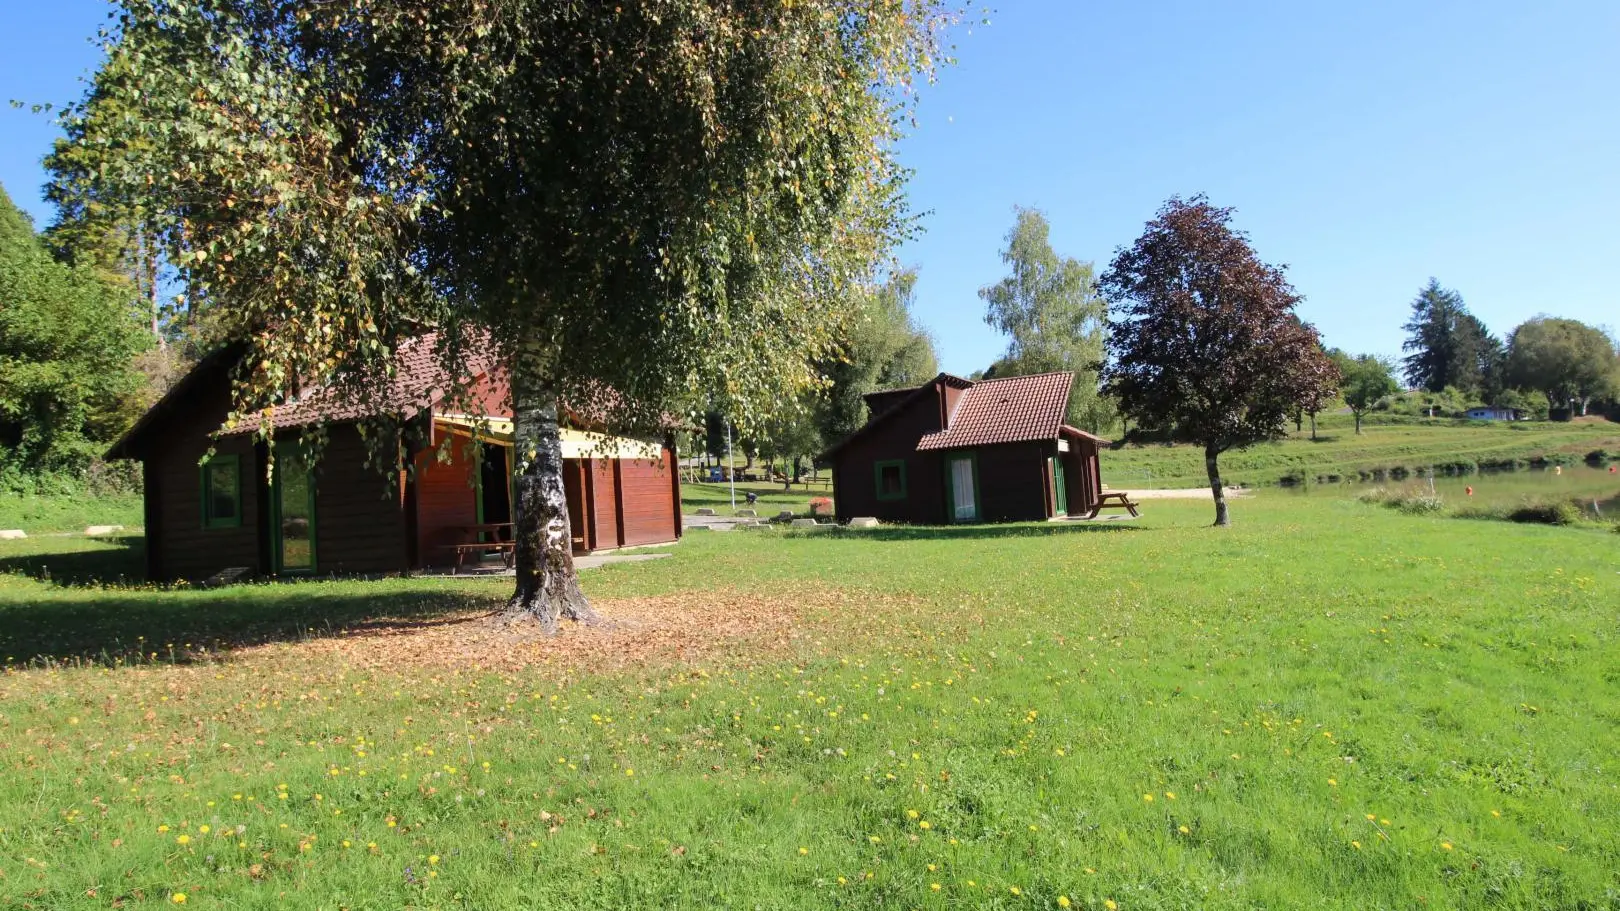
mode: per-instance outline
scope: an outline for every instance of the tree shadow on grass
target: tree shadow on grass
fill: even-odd
[[[142,581],[145,575],[145,554],[144,537],[137,535],[104,537],[92,539],[27,539],[30,545],[27,551],[0,556],[0,574],[17,574],[63,586],[125,585]],[[76,545],[93,544],[89,549]],[[51,545],[61,541],[60,547]]]
[[[317,581],[242,584],[215,589],[116,586],[107,584],[128,576],[128,560],[140,567],[140,548],[130,547],[133,554],[117,549],[22,554],[0,558],[0,572],[23,572],[48,584],[20,583],[20,591],[0,586],[0,660],[9,666],[66,662],[109,666],[226,660],[235,649],[277,642],[291,642],[379,630],[419,628],[469,622],[473,612],[492,610],[500,602],[489,593],[455,587],[440,580],[418,583],[354,580],[335,584]]]
[[[977,524],[950,526],[890,525],[864,529],[856,529],[840,526],[822,531],[803,531],[796,534],[879,541],[960,540],[1049,537],[1076,534],[1097,534],[1135,532],[1143,530],[1125,520],[1097,522],[1055,522],[1000,524]]]

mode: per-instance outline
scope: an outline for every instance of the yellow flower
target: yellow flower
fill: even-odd
[[[1442,842],[1440,846],[1444,851],[1449,851],[1453,850],[1453,845],[1448,842]]]
[[[634,776],[634,769],[628,768],[624,771],[626,776]]]
[[[916,820],[920,816],[919,812],[913,809],[909,809],[904,812],[908,819]]]
[[[1113,899],[1105,899],[1104,906],[1109,911],[1117,911],[1118,905]]]
[[[1492,816],[1498,818],[1501,816],[1501,812],[1494,809],[1490,811]]]
[[[1144,801],[1149,802],[1153,802],[1155,798],[1152,794],[1143,794]]]
[[[1058,906],[1062,908],[1069,908],[1071,905],[1071,900],[1065,895],[1060,895],[1057,900]]]
[[[1164,792],[1164,796],[1169,800],[1173,800],[1177,799],[1174,792],[1166,791],[1168,792]]]
[[[1022,894],[1020,888],[1016,886],[1011,886],[1009,889],[1010,893],[1015,896],[1019,896]]]
[[[942,887],[940,883],[935,882],[930,884],[931,891],[940,891]]]
[[[189,844],[191,838],[187,835],[184,834],[177,836],[176,841],[178,844],[183,845]]]
[[[931,825],[928,820],[923,820],[918,823],[920,829],[927,830],[931,829]]]
[[[838,885],[847,885],[847,880],[845,877],[841,876],[837,878]]]
[[[206,825],[200,825],[198,830],[200,834],[208,834],[210,831],[210,826]]]
[[[1190,834],[1190,830],[1188,826],[1182,825],[1177,828],[1180,834],[1186,835]]]
[[[440,858],[438,855],[434,854],[429,856],[427,859],[430,865],[435,865],[439,862]]]
[[[1337,786],[1338,783],[1335,778],[1328,778],[1327,783],[1331,786]]]
[[[1358,850],[1362,847],[1360,842],[1353,840],[1351,843],[1352,847]]]
[[[171,895],[171,901],[176,904],[185,904],[187,900],[186,894],[182,892],[176,892]]]
[[[166,833],[170,831],[170,827],[166,824],[158,826],[158,831],[161,833]]]
[[[1369,821],[1373,821],[1377,819],[1376,814],[1369,813],[1364,816]]]
[[[798,852],[801,856],[809,854],[809,848],[802,846],[798,848]]]

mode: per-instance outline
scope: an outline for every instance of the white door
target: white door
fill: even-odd
[[[977,518],[974,478],[973,461],[968,458],[951,459],[950,471],[954,509],[954,517],[956,521],[970,521]]]

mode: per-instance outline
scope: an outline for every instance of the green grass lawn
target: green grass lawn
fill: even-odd
[[[1334,414],[1319,418],[1318,440],[1311,441],[1308,429],[1283,440],[1221,455],[1222,477],[1228,484],[1269,485],[1289,476],[1311,480],[1328,473],[1353,478],[1359,473],[1397,468],[1414,469],[1457,463],[1524,461],[1550,456],[1579,459],[1597,448],[1620,452],[1620,425],[1604,421],[1577,423],[1502,423],[1406,419],[1393,423],[1365,423],[1362,435],[1355,434],[1351,416]],[[1190,446],[1146,445],[1101,452],[1103,481],[1115,487],[1188,487],[1208,484],[1202,449]]]
[[[129,528],[138,528],[144,523],[142,497],[139,493],[108,497],[49,495],[22,495],[0,491],[0,529],[20,529],[30,534],[78,531],[92,525],[123,525]]]
[[[54,909],[159,906],[254,908],[1057,908],[1611,908],[1620,894],[1619,664],[1620,548],[1613,533],[1407,516],[1345,499],[1268,493],[1234,503],[1235,528],[1210,530],[1208,503],[1150,502],[1140,522],[690,536],[669,559],[589,571],[585,589],[620,626],[498,648],[503,633],[475,614],[499,604],[501,582],[435,579],[325,582],[169,591],[99,585],[138,558],[138,541],[1,544],[0,611],[0,907]],[[76,586],[27,577],[53,562]]]
[[[746,494],[753,491],[759,499],[753,508],[762,516],[771,516],[783,510],[790,510],[797,514],[808,515],[810,500],[815,497],[831,497],[831,484],[820,484],[807,486],[797,485],[786,491],[781,484],[739,482],[736,486],[735,502],[738,509],[747,508]],[[723,483],[683,483],[681,488],[683,513],[691,514],[700,508],[712,508],[721,516],[732,515],[732,494],[730,485]]]

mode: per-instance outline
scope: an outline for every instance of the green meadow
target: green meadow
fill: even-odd
[[[1289,480],[1310,482],[1328,476],[1351,479],[1376,473],[1418,473],[1437,467],[1467,472],[1490,467],[1523,467],[1532,461],[1579,463],[1592,451],[1605,450],[1613,457],[1620,457],[1620,424],[1598,419],[1573,423],[1526,422],[1516,423],[1369,417],[1359,435],[1354,432],[1353,418],[1346,413],[1320,416],[1314,441],[1308,426],[1283,440],[1221,455],[1220,464],[1225,483],[1259,487]],[[1116,487],[1190,487],[1208,484],[1202,449],[1190,446],[1134,445],[1115,450],[1104,449],[1101,457],[1104,481]]]
[[[139,566],[139,539],[0,541],[0,877],[0,907],[15,908],[615,908],[1611,908],[1620,896],[1620,781],[1613,760],[1620,733],[1620,538],[1600,528],[1554,528],[1409,515],[1344,498],[1274,492],[1236,501],[1233,529],[1210,530],[1208,503],[1152,501],[1139,522],[803,533],[692,533],[663,560],[589,570],[584,586],[611,624],[543,639],[490,622],[506,584],[470,578],[310,582],[164,591],[109,582]]]

